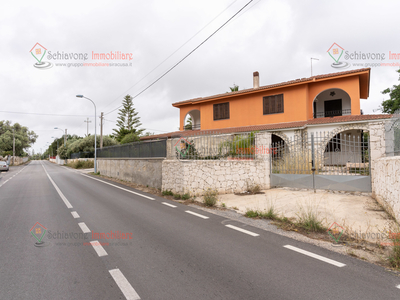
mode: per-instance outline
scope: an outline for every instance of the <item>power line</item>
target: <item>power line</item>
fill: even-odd
[[[171,57],[188,43],[202,31],[210,24],[216,19],[237,1],[238,0],[235,0],[221,12],[203,27],[197,32],[188,40],[172,53],[154,68],[132,86],[113,100],[105,107],[103,108],[104,110],[113,103],[130,90],[138,84],[155,70]]]
[[[178,62],[165,72],[159,77],[149,85],[140,92],[131,98],[134,99],[140,95],[156,83],[171,71],[176,67],[194,52],[199,48],[206,42],[221,29],[237,15],[250,4],[253,0],[251,0],[246,4],[215,31],[196,47]],[[123,105],[121,105],[116,108],[103,115],[107,115],[116,110],[120,108]]]
[[[37,113],[24,112],[20,112],[4,111],[0,111],[0,112],[5,113],[19,114],[34,115],[52,116],[60,117],[58,116],[65,117],[86,117],[89,115],[73,115],[55,114]],[[91,116],[90,114],[89,116]]]

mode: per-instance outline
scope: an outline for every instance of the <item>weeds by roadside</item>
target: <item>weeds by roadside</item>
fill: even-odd
[[[217,190],[209,189],[207,189],[204,193],[203,197],[203,201],[205,205],[205,206],[212,207],[217,203],[218,198],[218,194]]]
[[[318,211],[318,204],[311,200],[311,201],[304,206],[303,204],[298,204],[299,206],[299,212],[295,215],[297,215],[296,225],[303,228],[308,231],[315,232],[324,232],[328,229],[323,225],[323,220],[322,220]]]
[[[164,190],[166,191],[162,191],[162,195],[165,196],[173,196],[174,195],[172,191],[170,190]]]
[[[391,252],[389,255],[389,262],[392,267],[398,269],[400,269],[400,227],[398,224],[394,226],[393,225],[389,233],[388,237],[391,242]]]
[[[94,161],[90,160],[85,161],[79,160],[77,161],[71,162],[66,164],[66,166],[77,169],[85,169],[94,168]]]
[[[256,194],[260,192],[261,190],[261,189],[260,185],[256,184],[253,182],[251,182],[247,181],[246,184],[246,192],[250,194]]]

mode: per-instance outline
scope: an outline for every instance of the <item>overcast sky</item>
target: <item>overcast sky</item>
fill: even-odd
[[[69,134],[85,135],[87,129],[85,121],[89,116],[89,132],[94,134],[94,107],[90,101],[74,97],[80,93],[91,99],[97,104],[97,113],[106,112],[104,134],[111,134],[119,111],[109,112],[121,105],[123,97],[127,94],[134,96],[191,51],[246,4],[250,0],[172,0],[114,1],[4,1],[0,13],[0,94],[1,98],[0,119],[19,123],[40,135],[33,148],[37,152],[44,151],[54,136],[59,137],[63,134],[53,127],[67,128]],[[398,16],[400,1],[316,1],[254,0],[237,16],[171,72],[133,101],[145,130],[156,133],[175,131],[179,126],[179,109],[171,107],[174,102],[226,92],[235,83],[240,89],[252,87],[252,72],[260,72],[260,86],[310,76],[310,57],[319,58],[313,64],[313,75],[323,74],[359,68],[352,63],[374,63],[378,60],[340,60],[350,64],[348,69],[335,69],[330,66],[335,61],[326,53],[334,42],[350,53],[385,53],[385,62],[396,62],[388,59],[389,53],[400,53],[400,43],[398,37]],[[398,67],[392,66],[371,67],[370,98],[360,102],[365,114],[372,114],[385,97],[380,92],[398,82]],[[36,59],[30,52],[37,42],[47,50],[42,62],[52,62],[52,68],[42,70],[35,67]],[[92,52],[105,54],[118,52],[131,54],[132,60],[108,60],[92,59]],[[60,63],[127,63],[132,65],[103,67],[89,66],[59,66]],[[88,54],[88,59],[54,59],[48,55],[56,53]],[[165,62],[151,71],[167,58]]]

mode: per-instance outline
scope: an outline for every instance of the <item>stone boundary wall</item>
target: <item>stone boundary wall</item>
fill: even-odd
[[[378,159],[375,162],[374,173],[372,185],[373,189],[372,192],[372,196],[400,223],[400,156],[395,157],[386,157]]]
[[[125,158],[115,159],[117,158],[109,159],[97,158],[97,170],[102,175],[127,181],[142,185],[161,189],[162,185],[162,163],[165,158],[145,159],[133,159]]]
[[[250,160],[248,161],[238,160],[166,160],[162,162],[162,190],[170,190],[175,193],[184,193],[188,192],[192,195],[201,196],[207,188],[215,189],[221,194],[227,193],[242,192],[247,188],[247,183],[260,185],[261,189],[270,189],[269,166],[269,161],[259,160]]]

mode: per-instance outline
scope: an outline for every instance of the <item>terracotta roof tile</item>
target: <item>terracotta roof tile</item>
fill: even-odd
[[[208,133],[208,132],[216,134],[231,133],[241,132],[262,131],[278,130],[294,128],[301,128],[310,125],[318,125],[335,123],[350,122],[373,120],[389,119],[393,115],[383,114],[379,114],[375,115],[357,115],[341,116],[321,118],[313,119],[308,121],[304,121],[281,123],[272,124],[256,125],[237,127],[226,128],[207,130],[197,130],[177,131],[163,134],[155,135],[151,136],[141,137],[141,140],[160,139],[175,137],[182,137]]]
[[[361,69],[351,70],[340,72],[325,74],[313,76],[311,77],[298,79],[280,83],[263,86],[256,88],[245,89],[239,91],[220,94],[215,95],[211,96],[194,98],[194,99],[187,100],[176,102],[171,105],[177,106],[188,103],[194,103],[206,100],[214,99],[226,96],[232,96],[246,93],[250,92],[266,90],[278,87],[281,87],[298,83],[313,82],[311,81],[322,79],[352,74],[356,73],[360,73],[370,71],[370,68],[363,68]]]

